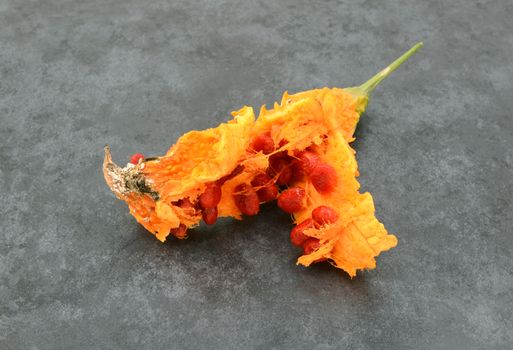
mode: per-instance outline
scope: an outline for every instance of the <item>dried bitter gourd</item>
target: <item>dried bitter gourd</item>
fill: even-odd
[[[136,220],[163,242],[170,235],[181,239],[187,237],[187,230],[198,225],[202,219],[206,224],[214,224],[218,217],[231,217],[242,220],[243,215],[257,215],[261,203],[277,199],[278,207],[292,215],[296,225],[290,233],[291,242],[304,250],[297,263],[307,266],[324,260],[344,270],[352,277],[358,269],[372,269],[376,265],[375,256],[397,245],[397,239],[375,218],[373,201],[370,193],[360,193],[357,178],[359,174],[354,150],[349,145],[354,139],[355,128],[368,102],[369,95],[380,82],[423,45],[418,43],[390,65],[361,86],[349,88],[326,88],[307,91],[291,95],[285,92],[280,103],[269,110],[263,105],[256,120],[252,108],[246,106],[232,114],[233,119],[214,128],[186,133],[163,156],[146,158],[139,154],[134,155],[127,167],[121,168],[112,161],[110,151],[106,145],[103,169],[106,182],[117,197],[125,201]]]

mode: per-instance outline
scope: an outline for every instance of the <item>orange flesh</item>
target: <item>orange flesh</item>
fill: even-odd
[[[149,194],[131,193],[119,197],[128,203],[131,214],[162,242],[181,223],[190,228],[195,226],[201,221],[201,214],[193,208],[182,208],[177,204],[180,199],[189,198],[193,204],[208,184],[229,174],[239,165],[245,167],[243,171],[222,185],[222,196],[218,208],[219,215],[242,219],[242,214],[233,200],[235,188],[242,183],[249,184],[256,175],[265,172],[269,165],[268,160],[272,154],[255,153],[248,146],[253,136],[269,132],[274,141],[277,152],[286,151],[290,155],[309,147],[318,153],[322,161],[334,167],[337,172],[337,186],[332,192],[322,195],[316,191],[306,175],[289,185],[303,187],[307,193],[306,208],[293,214],[296,224],[309,218],[313,209],[323,204],[336,209],[339,218],[336,223],[306,230],[305,234],[320,239],[320,247],[310,254],[299,257],[298,263],[307,266],[322,258],[326,259],[335,266],[344,270],[351,276],[355,276],[357,269],[372,269],[376,266],[375,257],[381,252],[396,246],[397,240],[395,236],[388,233],[374,215],[374,206],[371,194],[359,192],[358,171],[355,152],[348,143],[354,140],[353,134],[359,119],[359,100],[345,89],[325,88],[291,95],[285,93],[280,105],[276,104],[272,110],[266,110],[264,105],[256,122],[252,108],[246,107],[233,113],[234,119],[215,128],[199,131],[191,131],[180,138],[163,157],[143,162],[137,166],[147,183],[158,196],[157,202]],[[289,141],[281,147],[277,146],[284,140]]]

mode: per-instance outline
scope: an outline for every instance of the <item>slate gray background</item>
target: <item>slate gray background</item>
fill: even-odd
[[[509,349],[513,343],[513,240],[512,236],[513,154],[513,3],[509,1],[246,1],[19,1],[0,1],[0,349],[159,349],[240,348],[389,349]],[[324,86],[349,86],[361,83],[419,40],[426,42],[423,50],[379,87],[358,129],[356,142],[363,189],[373,192],[378,216],[399,239],[399,247],[379,257],[377,270],[361,273],[353,280],[327,264],[307,269],[294,265],[298,253],[288,242],[289,218],[273,205],[266,206],[261,215],[237,223],[227,219],[214,227],[196,229],[188,241],[160,244],[131,219],[125,206],[108,191],[100,172],[103,144],[111,144],[115,159],[123,164],[134,151],[152,155],[162,154],[183,132],[215,126],[244,104],[255,106],[279,100],[284,89],[293,92]]]

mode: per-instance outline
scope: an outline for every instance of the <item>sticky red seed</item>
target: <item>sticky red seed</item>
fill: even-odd
[[[254,187],[260,187],[267,186],[271,184],[272,184],[272,179],[266,174],[262,173],[257,175],[256,175],[251,182],[251,185]]]
[[[257,190],[257,194],[260,201],[263,202],[268,202],[273,200],[277,198],[279,193],[279,191],[276,185],[270,185],[261,188]]]
[[[272,177],[279,173],[280,172],[282,167],[288,164],[289,161],[288,158],[287,152],[283,151],[272,155],[269,158],[269,175]]]
[[[278,188],[274,184],[273,180],[266,174],[262,173],[255,176],[251,182],[251,184],[257,192],[258,197],[261,202],[266,202],[271,201],[277,198],[278,194]]]
[[[277,177],[276,181],[278,185],[286,185],[290,183],[292,179],[293,175],[293,166],[294,160],[292,157],[288,156],[286,152],[281,152],[270,157],[269,164],[268,175],[272,177]]]
[[[300,152],[296,155],[299,161],[301,168],[305,174],[309,174],[312,172],[316,165],[320,164],[320,159],[318,155],[313,152],[305,150],[305,151]]]
[[[222,192],[220,186],[214,183],[212,183],[208,185],[205,191],[200,195],[199,199],[199,203],[200,207],[204,209],[207,208],[215,208],[219,203],[221,199]]]
[[[304,189],[299,187],[295,187],[286,190],[281,193],[278,198],[278,206],[284,211],[288,213],[293,213],[298,211],[303,208],[303,204],[304,198],[306,194]]]
[[[335,189],[337,181],[337,175],[335,170],[330,164],[322,163],[315,166],[310,175],[310,179],[313,185],[318,192],[322,194],[326,194],[331,192]]]
[[[250,185],[246,184],[241,184],[235,188],[234,200],[236,205],[242,214],[250,216],[255,215],[259,212],[260,201],[256,192]]]
[[[139,160],[144,159],[144,155],[140,153],[136,153],[132,155],[130,159],[130,163],[137,165],[139,162]]]
[[[187,226],[183,224],[180,224],[178,228],[171,229],[170,233],[174,236],[178,238],[183,238],[187,236]]]
[[[269,154],[273,152],[275,148],[273,139],[272,138],[269,133],[265,133],[255,136],[251,141],[250,146],[254,151],[258,152],[262,151],[265,154]]]
[[[319,226],[322,226],[326,224],[330,224],[335,223],[338,219],[339,217],[337,213],[333,208],[326,206],[319,206],[312,211],[312,218],[315,223]]]
[[[303,180],[304,172],[301,165],[299,161],[294,161],[291,167],[292,171],[292,179],[291,177],[290,183],[292,183]]]
[[[217,207],[213,207],[215,208],[207,208],[203,210],[202,215],[203,220],[206,224],[211,225],[216,223],[218,215],[218,212]]]
[[[304,255],[306,255],[310,254],[319,248],[320,246],[319,240],[315,238],[308,238],[303,244],[303,249]]]
[[[282,186],[290,183],[292,179],[293,175],[293,170],[291,165],[286,165],[284,166],[283,166],[280,172],[277,180],[277,184]]]
[[[304,231],[309,228],[313,228],[314,227],[313,220],[311,219],[306,219],[291,230],[290,237],[291,243],[296,246],[301,247],[304,243],[309,237],[305,235]]]

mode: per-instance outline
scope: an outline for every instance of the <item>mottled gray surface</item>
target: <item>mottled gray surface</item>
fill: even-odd
[[[350,349],[508,349],[513,345],[513,120],[513,5],[511,1],[324,1],[261,1],[257,2],[195,1],[17,1],[0,1],[0,217],[0,349],[4,349],[281,348]],[[361,273],[353,280],[327,264],[307,269],[294,265],[298,252],[288,243],[289,217],[269,204],[258,217],[239,222],[226,220],[214,227],[196,229],[190,240],[161,244],[136,224],[124,205],[109,192],[100,173],[103,144],[111,144],[116,160],[123,163],[136,150],[148,155],[161,154],[185,131],[215,126],[244,104],[258,106],[278,100],[285,89],[294,92],[322,86],[345,86],[359,84],[418,40],[426,42],[423,50],[378,88],[356,134],[362,187],[374,194],[378,216],[399,239],[399,247],[378,257],[378,269]]]

